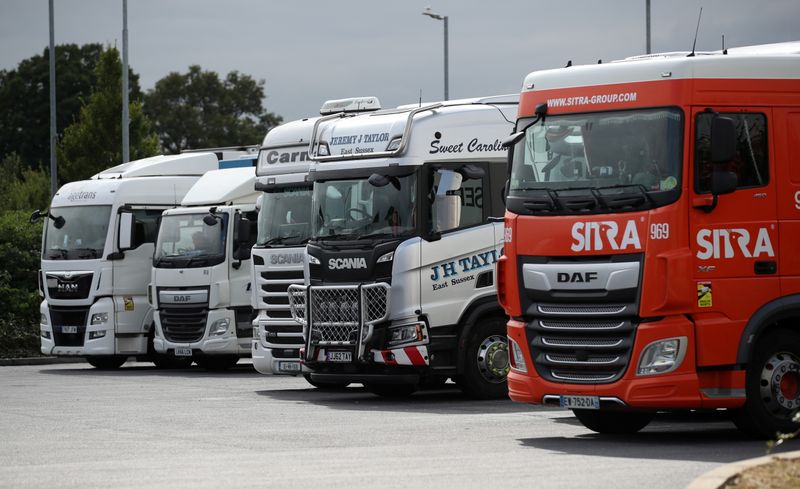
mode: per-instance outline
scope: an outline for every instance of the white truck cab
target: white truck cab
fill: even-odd
[[[507,350],[505,331],[506,318],[496,300],[494,264],[502,253],[504,208],[501,195],[506,178],[507,152],[500,143],[512,132],[518,96],[493,97],[408,106],[361,115],[340,114],[316,120],[309,151],[313,162],[308,179],[313,182],[311,235],[307,248],[306,285],[292,285],[288,290],[293,317],[303,325],[304,339],[302,358],[313,382],[360,383],[379,395],[407,395],[422,385],[434,385],[452,378],[469,394],[486,398],[506,396]]]
[[[211,369],[224,369],[235,365],[241,357],[250,355],[253,311],[251,306],[250,251],[255,236],[256,214],[255,168],[249,167],[212,170],[199,179],[182,200],[181,207],[167,210],[162,216],[153,261],[150,298],[152,303],[156,328],[154,346],[157,352],[178,358],[193,359],[199,366]]]
[[[121,164],[94,175],[91,179],[66,184],[54,195],[49,211],[33,213],[31,221],[44,217],[46,221],[43,232],[41,269],[39,273],[40,289],[44,299],[41,305],[41,352],[46,355],[86,357],[90,364],[99,368],[118,368],[129,356],[146,357],[165,367],[171,359],[152,354],[153,312],[146,297],[158,220],[164,210],[177,205],[186,193],[205,172],[218,168],[218,157],[212,153],[188,153],[178,155],[157,156]]]

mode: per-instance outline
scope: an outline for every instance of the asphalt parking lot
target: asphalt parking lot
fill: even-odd
[[[173,371],[157,370],[144,363],[129,363],[117,372],[100,372],[84,364],[0,367],[0,487],[131,488],[297,487],[356,488],[432,487],[682,488],[697,476],[724,463],[765,454],[765,443],[744,438],[722,414],[664,414],[636,437],[603,437],[581,427],[568,411],[515,404],[509,401],[475,401],[464,397],[452,384],[438,390],[420,392],[405,400],[389,400],[373,396],[357,386],[338,392],[317,391],[301,378],[261,376],[246,364],[226,373],[209,372],[196,368]]]

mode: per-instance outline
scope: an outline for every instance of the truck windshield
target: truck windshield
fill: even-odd
[[[680,186],[682,131],[682,114],[677,108],[650,109],[548,116],[543,123],[534,124],[526,129],[525,137],[515,146],[508,197],[529,200],[527,208],[548,212],[636,210],[672,202],[677,199]],[[520,126],[524,126],[526,120],[520,120]]]
[[[216,221],[213,225],[205,224],[204,219],[209,213],[194,213],[192,214],[182,214],[164,215],[160,226],[154,259],[154,266],[164,268],[189,268],[210,266],[222,263],[225,258],[225,249],[228,214],[218,214]]]
[[[417,177],[415,173],[407,176],[388,176],[384,185],[378,186],[371,184],[367,176],[359,179],[339,180],[315,182],[312,203],[313,226],[312,237],[320,239],[333,239],[390,238],[408,235],[416,232],[416,193]]]
[[[263,193],[261,206],[258,217],[258,233],[256,247],[279,246],[295,246],[302,245],[308,240],[310,233],[310,214],[312,189],[310,185],[285,188]]]
[[[44,248],[42,254],[42,259],[53,260],[72,260],[95,259],[102,257],[107,235],[111,206],[76,206],[74,207],[66,207],[52,208],[46,224]]]

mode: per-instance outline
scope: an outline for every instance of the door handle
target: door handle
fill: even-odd
[[[755,274],[760,275],[773,274],[777,273],[777,263],[773,260],[768,261],[756,261],[754,265],[754,270]]]

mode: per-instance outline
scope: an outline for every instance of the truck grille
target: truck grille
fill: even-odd
[[[201,340],[205,334],[208,311],[207,304],[192,304],[183,306],[162,306],[159,312],[161,327],[165,337],[169,341],[177,343],[189,343]]]
[[[88,271],[84,272],[46,272],[45,277],[48,296],[53,299],[85,299],[89,297],[93,278],[93,272]]]
[[[289,287],[289,300],[293,316],[299,323],[308,324],[308,315],[312,318],[308,330],[310,346],[338,345],[357,345],[359,332],[362,327],[382,321],[388,316],[389,306],[389,284],[383,283],[362,285],[308,287],[294,286]]]
[[[303,284],[304,280],[303,269],[294,270],[268,271],[257,272],[258,288],[258,297],[261,304],[260,309],[264,310],[267,317],[271,319],[292,319],[287,293],[288,287],[293,284]]]
[[[87,318],[89,307],[67,307],[49,306],[49,310],[55,346],[74,347],[80,347],[84,345]],[[77,326],[77,333],[62,333],[61,326]]]

